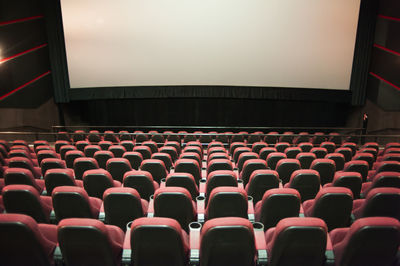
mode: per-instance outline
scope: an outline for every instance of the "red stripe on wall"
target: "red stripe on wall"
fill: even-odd
[[[382,81],[390,85],[398,90],[400,90],[400,87],[392,83],[378,75],[372,72],[369,72],[369,74]]]
[[[44,47],[47,46],[47,42],[46,44],[43,44],[33,48],[27,50],[19,53],[15,55],[5,58],[0,60],[0,64],[4,63],[15,58],[23,55],[34,51]]]
[[[32,20],[39,19],[45,17],[42,15],[37,15],[39,16],[35,16],[24,18],[13,20],[8,21],[0,22],[0,26],[3,26],[16,23],[29,21]]]
[[[400,18],[398,18],[382,15],[378,15],[379,19],[380,18],[391,20],[400,22]]]
[[[393,50],[387,48],[383,46],[376,44],[374,44],[374,48],[375,47],[388,52],[394,54],[398,56],[400,56],[400,53]]]
[[[0,96],[0,101],[9,96],[24,88],[29,85],[33,83],[47,75],[51,73],[51,71],[48,71],[44,73],[30,81],[24,84],[9,92],[4,95]]]

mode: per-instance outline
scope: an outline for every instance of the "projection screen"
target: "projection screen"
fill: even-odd
[[[61,0],[62,13],[68,69],[71,88],[134,86],[207,85],[273,87],[310,88],[349,90],[360,5],[360,0],[186,0]]]

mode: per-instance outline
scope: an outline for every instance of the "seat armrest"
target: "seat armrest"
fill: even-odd
[[[325,254],[325,260],[326,258],[325,265],[328,266],[334,266],[335,264],[335,259],[331,239],[328,233],[327,234],[327,242]]]
[[[190,256],[189,261],[190,259],[190,265],[199,265],[200,263],[200,240],[201,224],[197,222],[193,222],[189,224],[190,233],[189,231],[190,249]]]
[[[253,223],[253,228],[255,241],[255,245],[257,252],[257,265],[267,265],[268,261],[267,249],[264,231],[264,227],[262,223]]]
[[[131,233],[131,229],[129,228],[126,231],[123,245],[122,256],[122,265],[124,266],[131,265],[131,247],[130,243]],[[130,224],[129,222],[127,226],[129,227]]]
[[[201,196],[205,197],[206,189],[206,181],[205,179],[201,179],[199,183],[199,196]]]
[[[253,198],[250,196],[248,196],[248,218],[250,222],[254,223],[255,221],[255,215],[253,202]]]
[[[196,198],[197,208],[197,222],[202,223],[204,223],[205,219],[205,197],[203,196],[199,196]]]
[[[54,263],[57,266],[65,265],[63,263],[63,259],[61,250],[59,246],[60,245],[57,245],[54,251],[53,255]]]
[[[166,186],[166,179],[165,178],[161,179],[161,180],[159,188],[165,188]]]
[[[147,212],[147,217],[150,218],[154,217],[154,195],[152,195],[151,194],[150,199]]]

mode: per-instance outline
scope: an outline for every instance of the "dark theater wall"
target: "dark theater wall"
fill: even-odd
[[[41,128],[47,128],[55,122],[54,119],[58,118],[56,106],[52,100],[53,91],[49,59],[45,19],[42,2],[41,0],[0,0],[0,114],[0,128],[5,129],[26,127]]]

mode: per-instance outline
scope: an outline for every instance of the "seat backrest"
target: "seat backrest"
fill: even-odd
[[[123,185],[124,187],[128,187],[136,189],[140,195],[142,199],[149,200],[151,195],[153,195],[155,190],[154,183],[151,173],[150,173],[146,171],[140,171],[132,170],[134,171],[129,171],[124,174],[123,181]]]
[[[100,146],[101,150],[107,150],[114,144],[110,141],[102,140],[104,141],[101,141],[97,144]]]
[[[363,179],[363,182],[365,182],[367,178],[369,167],[368,163],[366,161],[360,160],[352,160],[346,163],[345,162],[344,171],[347,172],[356,172],[360,173]]]
[[[108,151],[101,150],[103,151],[99,151],[95,152],[94,157],[98,163],[99,167],[103,169],[106,169],[106,164],[109,159],[114,158],[114,154],[112,152]]]
[[[111,230],[119,231],[119,228],[115,228],[111,229],[98,220],[83,218],[68,218],[70,219],[65,219],[60,222],[57,229],[58,240],[63,257],[63,259],[67,265],[120,265],[122,249],[122,243],[113,237],[116,232],[112,232]]]
[[[268,147],[268,144],[264,142],[258,141],[260,142],[256,142],[252,144],[252,152],[256,152],[254,153],[259,154],[262,148]]]
[[[43,206],[41,200],[40,196],[37,190],[31,186],[27,185],[9,185],[4,187],[2,193],[4,206],[7,213],[16,213],[25,214],[33,218],[39,223],[49,223],[49,215],[52,207],[47,206]]]
[[[72,151],[67,151],[65,155],[65,160],[67,169],[68,168],[73,168],[73,165],[74,161],[76,158],[85,157],[84,153],[82,151],[78,150],[70,150]]]
[[[127,159],[123,158],[112,158],[107,161],[106,166],[106,170],[110,173],[114,180],[120,181],[122,184],[123,180],[123,177],[125,173],[132,170],[132,168],[130,163]]]
[[[76,148],[81,151],[84,152],[86,146],[87,146],[91,144],[87,141],[85,140],[79,140],[81,141],[77,141],[75,144]]]
[[[387,217],[392,217],[400,220],[400,188],[375,188],[370,191],[366,197],[362,211],[362,217],[382,216]]]
[[[218,187],[224,186],[227,187],[229,186],[236,187],[238,186],[237,177],[235,173],[233,171],[229,170],[217,170],[208,174],[207,178],[206,187],[206,205],[208,202],[209,197],[211,194],[212,190]]]
[[[275,144],[277,141],[278,140],[278,136],[274,136],[280,133],[276,132],[268,132],[264,138],[264,141],[269,144]]]
[[[8,163],[9,168],[24,168],[29,170],[35,175],[35,179],[39,177],[34,174],[35,172],[35,170],[32,162],[31,159],[29,159],[25,157],[14,157],[9,159],[9,165]]]
[[[289,147],[285,149],[284,152],[286,154],[287,158],[294,159],[296,158],[297,154],[301,153],[303,151],[298,147]]]
[[[73,169],[72,169],[66,168],[68,169],[51,169],[47,171],[45,177],[44,176],[47,195],[51,195],[55,187],[62,186],[76,186]]]
[[[62,160],[65,160],[65,156],[66,152],[72,150],[76,150],[77,148],[75,146],[71,145],[64,145],[60,147],[60,153],[59,151]]]
[[[142,145],[138,146],[135,146],[133,149],[133,151],[141,153],[143,160],[148,159],[152,158],[151,157],[152,152],[150,148],[150,147]]]
[[[172,161],[171,157],[168,153],[162,152],[152,153],[151,159],[157,159],[163,161],[164,164],[166,169],[167,169],[168,172],[172,166]]]
[[[280,221],[275,228],[270,229],[273,234],[272,238],[269,243],[267,239],[267,249],[271,266],[282,265],[299,265],[318,266],[323,265],[325,258],[325,254],[327,238],[327,229],[324,221],[318,218],[286,218]]]
[[[76,179],[82,180],[84,172],[88,170],[94,169],[98,169],[99,167],[97,162],[94,158],[86,157],[79,157],[81,158],[76,158],[74,161],[74,170]]]
[[[282,152],[283,154],[285,150],[290,147],[290,143],[288,142],[279,142],[274,145],[274,146],[277,150],[277,152]]]
[[[124,231],[126,230],[127,223],[136,219],[144,216],[145,211],[142,207],[141,199],[139,193],[135,189],[127,187],[112,187],[114,188],[109,188],[104,192],[103,197],[105,216],[105,223],[117,226]]]
[[[290,179],[291,174],[295,171],[298,170],[302,169],[301,168],[300,162],[296,159],[283,159],[279,161],[278,162],[276,166],[276,171],[278,172],[280,179],[284,185],[285,184],[288,183]]]
[[[65,161],[57,158],[47,158],[42,160],[41,165],[42,176],[44,176],[47,170],[48,171],[50,169],[55,169],[59,168],[60,169],[64,169],[67,167]]]
[[[246,187],[246,190],[249,196],[252,196],[254,205],[255,204],[261,200],[265,192],[266,191],[270,189],[277,188],[279,187],[279,175],[276,171],[272,170],[263,169],[259,170],[255,170],[251,175],[248,183]]]
[[[154,196],[154,217],[166,217],[174,219],[178,221],[182,229],[188,232],[189,228],[188,225],[195,220],[196,216],[194,207],[194,203],[189,192],[185,188],[177,187],[166,187],[156,190]]]
[[[356,199],[360,198],[360,193],[362,185],[362,177],[360,173],[356,172],[336,172],[333,180],[332,185],[336,187],[344,187],[348,188],[352,191],[354,199]]]
[[[171,157],[172,161],[175,162],[178,157],[178,153],[176,148],[172,146],[164,146],[160,148],[159,151],[160,152],[168,153]]]
[[[332,182],[334,175],[336,171],[336,166],[334,161],[330,159],[326,159],[318,158],[320,159],[315,159],[312,163],[310,169],[315,170],[319,173],[321,184],[322,185]]]
[[[314,153],[308,152],[302,152],[296,155],[296,159],[299,160],[300,164],[302,169],[309,169],[312,163],[316,158],[316,156]]]
[[[103,198],[103,194],[105,190],[109,188],[114,187],[114,181],[110,173],[107,171],[103,169],[93,169],[91,170],[87,170],[83,175],[83,182],[84,188],[90,197],[95,197],[101,199]]]
[[[40,193],[42,192],[42,188],[37,184],[31,171],[27,169],[23,168],[7,168],[4,172],[4,181],[5,185],[15,185],[13,184],[29,185],[33,187]]]
[[[370,154],[372,153],[362,152],[358,152],[353,156],[352,160],[362,160],[367,162],[369,166],[369,169],[372,169],[373,164],[375,161],[374,155]]]
[[[291,217],[298,217],[299,215],[301,200],[300,194],[297,190],[289,188],[283,188],[279,189],[271,189],[265,192],[263,196],[262,201],[256,204],[256,220],[261,222],[264,226],[264,231],[272,227],[275,227],[278,222],[284,218]]]
[[[329,231],[336,228],[343,227],[348,227],[350,224],[350,219],[353,203],[353,196],[351,190],[347,188],[341,187],[327,187],[321,189],[316,196],[314,202],[310,215],[310,216],[320,218],[326,222]]]
[[[343,154],[339,153],[330,153],[325,156],[325,159],[330,159],[334,161],[335,165],[335,167],[336,171],[340,171],[343,170],[345,162],[345,158]]]
[[[335,153],[339,153],[343,155],[345,158],[345,162],[346,162],[350,161],[353,155],[352,149],[349,147],[340,147],[336,149],[335,148]]]
[[[104,141],[109,141],[113,143],[118,143],[119,141],[118,135],[113,132],[115,131],[105,131],[104,137]]]
[[[303,169],[301,170],[297,170],[292,173],[289,183],[289,187],[298,190],[301,196],[301,198],[302,202],[307,201],[306,200],[315,198],[320,188],[320,178],[318,172],[314,170]]]
[[[165,165],[163,161],[158,159],[147,159],[142,161],[140,168],[143,171],[147,171],[151,173],[154,181],[158,182],[156,183],[161,183],[161,180],[166,178],[166,177],[168,173],[166,169]]]
[[[195,179],[197,184],[198,184],[201,178],[201,172],[200,167],[197,161],[192,159],[178,159],[175,164],[175,172],[181,172],[188,173],[192,174]]]
[[[115,158],[122,158],[123,155],[126,151],[125,147],[121,145],[112,145],[107,149],[113,153]]]
[[[268,169],[268,167],[266,161],[261,159],[250,159],[246,161],[240,174],[240,178],[243,182],[244,187],[248,182],[252,173],[256,170],[263,169]]]
[[[70,145],[70,142],[66,140],[57,140],[55,143],[55,151],[60,154],[61,150],[61,147],[65,145]]]
[[[131,239],[130,237],[132,253],[131,259],[134,265],[140,266],[155,265],[165,265],[184,266],[188,264],[189,250],[189,246],[187,238],[176,220],[169,218],[153,217],[155,218],[140,218],[133,221],[131,228]]]
[[[314,147],[312,143],[310,142],[305,142],[298,144],[298,147],[301,148],[302,152],[310,152],[313,147]]]
[[[37,224],[34,219],[26,215],[20,214],[0,214],[0,249],[1,265],[52,265],[53,261],[52,257],[56,244],[42,235]]]
[[[369,217],[356,220],[346,232],[344,239],[333,246],[335,254],[335,260],[337,261],[337,265],[350,266],[379,265],[396,265],[396,253],[397,255],[400,242],[400,224],[398,220],[388,217]]]
[[[209,161],[207,165],[207,174],[209,174],[214,171],[225,170],[233,171],[233,166],[232,162],[228,159],[214,159],[210,161]]]
[[[91,206],[91,202],[87,193],[84,189],[80,187],[70,186],[62,186],[54,188],[52,195],[53,206],[56,218],[59,221],[66,218],[98,218],[94,206]]]
[[[191,195],[192,199],[194,201],[199,194],[198,188],[195,181],[194,176],[189,173],[171,173],[167,175],[165,185],[168,187],[181,187],[187,189]]]
[[[273,152],[269,153],[266,159],[266,161],[268,166],[271,170],[275,170],[277,164],[280,160],[285,159],[287,158],[286,154],[285,154],[281,152]],[[260,155],[260,159],[262,159],[261,157]]]
[[[371,189],[379,187],[389,187],[400,188],[400,172],[380,172],[374,176],[373,181],[371,185]]]
[[[246,161],[250,159],[257,159],[259,158],[257,153],[253,152],[244,152],[240,154],[238,158],[237,166],[239,170],[239,173],[243,168],[243,166]]]
[[[376,173],[385,172],[389,171],[392,172],[400,172],[400,162],[396,161],[384,161],[380,162],[377,168]]]
[[[320,145],[320,147],[327,149],[328,154],[331,153],[333,153],[336,148],[336,147],[335,143],[334,143],[330,141],[324,141],[326,142],[322,142]]]
[[[201,231],[200,254],[200,265],[255,265],[255,243],[252,224],[247,219],[235,217],[228,217],[226,218],[217,218],[207,221],[204,225]]]
[[[126,150],[127,151],[133,151],[134,145],[133,141],[131,140],[123,140],[120,142],[120,146],[121,144]]]
[[[209,197],[209,201],[207,205],[206,212],[207,219],[211,219],[221,217],[241,217],[246,218],[249,216],[247,215],[248,207],[247,194],[244,189],[236,187],[218,187],[213,189]]]
[[[310,152],[315,153],[317,158],[324,158],[328,153],[327,149],[322,147],[315,147],[310,150]]]
[[[88,140],[92,143],[99,143],[97,142],[101,141],[101,137],[99,131],[97,130],[90,130],[88,136]]]
[[[130,162],[132,169],[138,170],[143,160],[143,156],[142,155],[140,152],[129,151],[124,153],[123,158],[127,159]]]
[[[273,152],[277,152],[276,149],[277,148],[271,147],[266,147],[262,148],[259,152],[259,158],[265,160],[266,160],[269,154]]]

